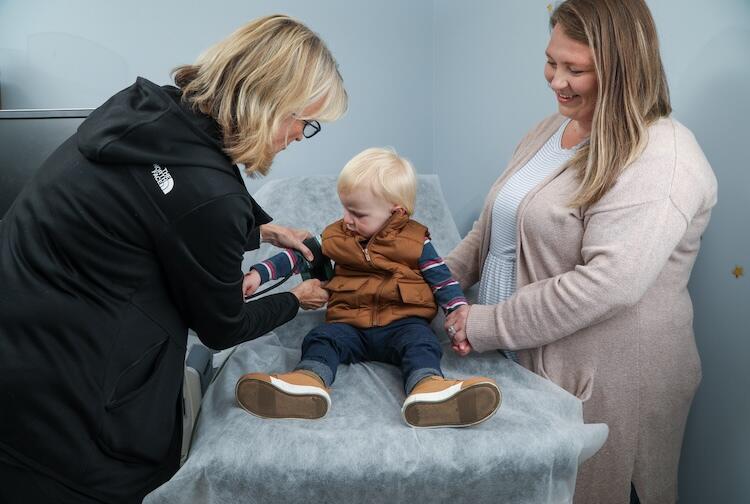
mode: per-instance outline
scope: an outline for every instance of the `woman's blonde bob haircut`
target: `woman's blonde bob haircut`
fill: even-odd
[[[272,15],[253,20],[210,48],[200,56],[195,64],[179,66],[172,73],[176,85],[181,88],[183,99],[195,109],[214,118],[222,129],[224,150],[235,163],[244,163],[248,175],[267,174],[275,154],[273,141],[282,123],[294,113],[298,119],[336,120],[346,112],[348,99],[336,62],[322,40],[302,23],[285,15]],[[302,110],[322,99],[322,105],[313,117],[302,117]]]
[[[413,166],[408,160],[398,155],[392,148],[369,148],[356,155],[343,168],[338,178],[337,189],[340,194],[346,194],[359,189],[370,189],[375,196],[383,199],[394,205],[402,206],[409,216],[413,214],[415,205],[417,181]]]
[[[577,151],[568,165],[578,169],[581,182],[578,192],[571,204],[575,207],[590,206],[599,200],[614,184],[621,173],[642,151],[647,140],[647,127],[658,119],[672,113],[667,82],[660,55],[656,27],[649,9],[643,0],[567,0],[555,9],[550,20],[551,29],[559,24],[567,36],[589,46],[592,50],[598,85],[598,95],[589,142]]]

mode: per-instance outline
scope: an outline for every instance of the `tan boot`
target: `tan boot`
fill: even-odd
[[[285,418],[318,419],[326,415],[331,403],[330,396],[322,380],[313,373],[305,371],[295,371],[290,373],[271,375],[260,373],[252,373],[244,375],[238,380],[236,387],[236,398],[240,406],[251,414],[264,418]]]
[[[499,407],[502,399],[501,392],[495,381],[489,378],[481,377],[475,377],[462,380],[447,380],[438,376],[431,376],[419,381],[405,401],[402,410],[402,415],[407,423],[414,427],[464,427],[477,424],[491,417]]]

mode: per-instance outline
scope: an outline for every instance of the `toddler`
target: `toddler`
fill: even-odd
[[[401,410],[406,423],[415,427],[464,427],[482,422],[494,414],[501,402],[501,392],[493,379],[482,377],[454,380],[444,379],[440,367],[442,349],[429,324],[436,314],[438,304],[446,313],[469,309],[463,292],[432,245],[427,228],[411,218],[416,194],[416,177],[410,162],[387,149],[370,148],[349,160],[339,176],[337,188],[344,211],[342,219],[328,226],[318,238],[324,255],[335,263],[334,275],[325,287],[330,293],[325,323],[311,330],[303,340],[301,360],[293,372],[275,375],[252,373],[241,376],[236,386],[237,401],[245,410],[260,417],[316,419],[325,416],[331,404],[329,389],[334,381],[338,365],[373,360],[392,364],[401,367],[407,397]],[[251,294],[264,282],[302,271],[306,263],[298,252],[289,249],[252,267],[245,280],[245,295]]]

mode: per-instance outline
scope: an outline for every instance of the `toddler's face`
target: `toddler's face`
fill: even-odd
[[[363,238],[369,238],[380,230],[394,211],[398,209],[399,207],[377,196],[370,189],[355,189],[345,194],[339,193],[340,200],[344,208],[344,223],[349,230],[357,234]]]

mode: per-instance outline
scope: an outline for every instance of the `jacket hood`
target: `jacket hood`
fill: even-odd
[[[133,85],[117,93],[101,106],[92,112],[78,128],[78,149],[85,157],[95,162],[114,165],[157,164],[169,166],[182,165],[204,166],[224,170],[231,168],[232,162],[222,149],[221,132],[217,123],[210,117],[192,110],[181,102],[180,90],[172,86],[159,86],[143,78],[139,77]]]

